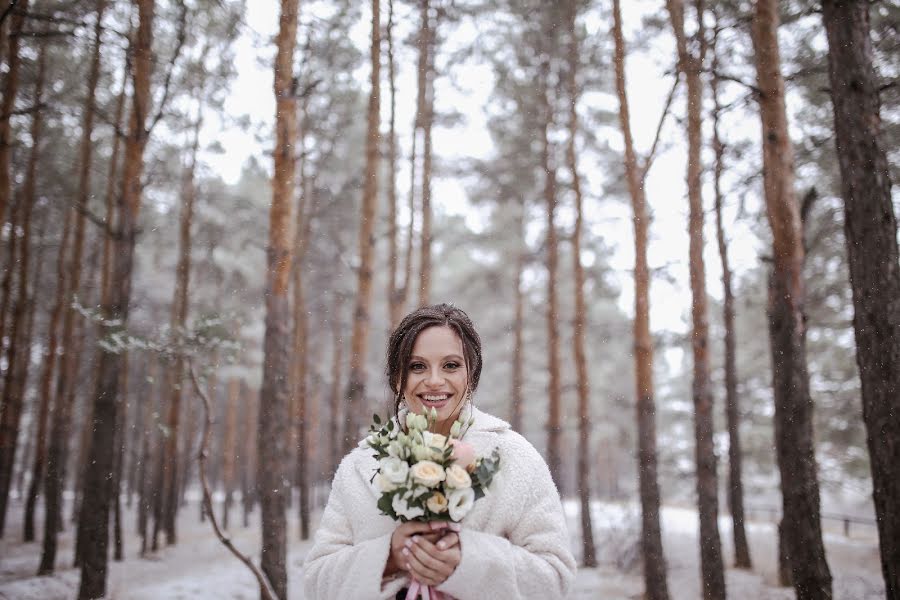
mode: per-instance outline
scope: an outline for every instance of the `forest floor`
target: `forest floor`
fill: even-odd
[[[178,544],[140,558],[139,539],[134,533],[135,511],[124,511],[125,561],[110,563],[109,598],[120,600],[142,600],[257,599],[258,593],[253,577],[216,539],[208,521],[200,523],[196,501],[179,512]],[[592,512],[600,568],[580,569],[570,599],[600,598],[607,600],[640,599],[642,587],[636,541],[638,522],[638,507],[614,503],[594,502]],[[34,577],[39,562],[40,542],[21,543],[22,503],[13,499],[8,515],[7,534],[0,542],[0,600],[67,600],[75,597],[79,571],[69,568],[73,546],[73,528],[70,524],[60,538],[58,574],[50,577]],[[827,557],[834,577],[835,600],[876,600],[884,597],[875,532],[859,527],[848,537],[838,530],[826,532]],[[665,507],[662,512],[665,553],[668,561],[670,594],[673,600],[695,600],[701,598],[696,512],[687,508]],[[787,600],[794,597],[793,590],[777,587],[775,524],[768,522],[751,521],[747,529],[754,570],[727,570],[728,597],[737,600]],[[298,541],[296,518],[292,514],[288,562],[290,573],[290,600],[302,600],[301,578],[302,562],[311,542]],[[232,527],[232,539],[239,548],[252,551],[259,548],[259,510],[252,514],[249,527]],[[574,553],[581,555],[577,504],[574,500],[565,502]],[[730,519],[727,515],[719,519],[726,565],[732,558]]]

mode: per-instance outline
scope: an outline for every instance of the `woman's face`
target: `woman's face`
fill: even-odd
[[[437,431],[448,430],[464,405],[467,388],[468,375],[464,359],[462,342],[456,333],[447,326],[434,326],[426,329],[418,334],[407,367],[407,381],[403,392],[410,410],[421,415],[426,411],[430,414],[432,407],[437,411]]]

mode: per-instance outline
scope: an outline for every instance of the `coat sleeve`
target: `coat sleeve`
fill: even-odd
[[[460,535],[461,561],[454,572],[438,589],[460,600],[490,597],[509,599],[564,598],[575,576],[575,561],[569,549],[568,535],[559,495],[544,461],[531,445],[521,439],[521,443],[515,445],[515,453],[523,455],[521,464],[505,475],[504,488],[499,499],[504,505],[519,512],[511,520],[513,525],[505,536],[465,529],[464,523]]]
[[[341,464],[336,474],[330,495],[312,546],[305,559],[303,572],[305,597],[319,599],[355,599],[392,598],[403,584],[397,579],[383,581],[383,573],[389,553],[392,532],[378,537],[354,543],[353,534],[348,508],[354,505],[354,492],[359,496],[360,490],[354,485],[352,460],[349,456]],[[372,590],[378,590],[375,596]]]

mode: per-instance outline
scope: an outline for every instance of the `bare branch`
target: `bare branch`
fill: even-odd
[[[0,114],[0,120],[4,121],[8,119],[13,116],[19,116],[32,114],[40,111],[44,109],[48,106],[47,103],[41,102],[32,106],[11,111],[10,113],[4,114]]]
[[[10,0],[10,2],[3,12],[0,16],[0,27],[6,19],[11,13],[19,0]]]
[[[724,81],[728,81],[736,83],[750,90],[756,95],[761,97],[763,94],[761,90],[756,86],[741,79],[739,77],[720,72],[718,70],[710,69],[704,69],[703,71],[712,75],[718,79]]]
[[[180,55],[186,39],[186,25],[188,8],[184,0],[179,1],[181,9],[179,17],[179,24],[175,49],[169,63],[169,67],[166,73],[163,85],[163,94],[158,106],[158,112],[154,117],[146,131],[148,135],[162,118],[169,97],[172,77],[177,62]]]
[[[193,365],[192,360],[187,358],[188,370],[194,391],[202,403],[205,415],[201,446],[198,454],[199,474],[203,492],[203,500],[206,511],[216,535],[223,545],[236,557],[250,569],[259,584],[262,600],[279,600],[265,574],[259,570],[249,557],[238,550],[229,538],[225,536],[220,527],[212,505],[212,497],[206,471],[206,463],[209,453],[209,439],[214,419],[209,398],[199,385]]]
[[[662,129],[666,118],[669,113],[674,96],[680,80],[680,71],[676,69],[674,81],[666,100],[663,111],[659,119],[653,142],[647,155],[644,159],[640,174],[641,182],[643,186],[648,172],[654,160]]]

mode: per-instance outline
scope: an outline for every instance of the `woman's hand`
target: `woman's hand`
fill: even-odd
[[[414,535],[407,539],[402,554],[406,560],[405,567],[416,581],[429,586],[437,586],[444,582],[455,570],[461,560],[461,550],[458,533],[459,525],[455,523],[446,525],[450,531],[437,541],[430,540],[427,536]]]
[[[454,527],[458,529],[458,525],[441,521],[427,522],[410,521],[399,525],[392,534],[390,551],[383,575],[388,577],[402,570],[409,571],[407,564],[409,561],[403,551],[407,549],[410,544],[410,540],[415,537],[433,544],[439,541],[448,527]]]

